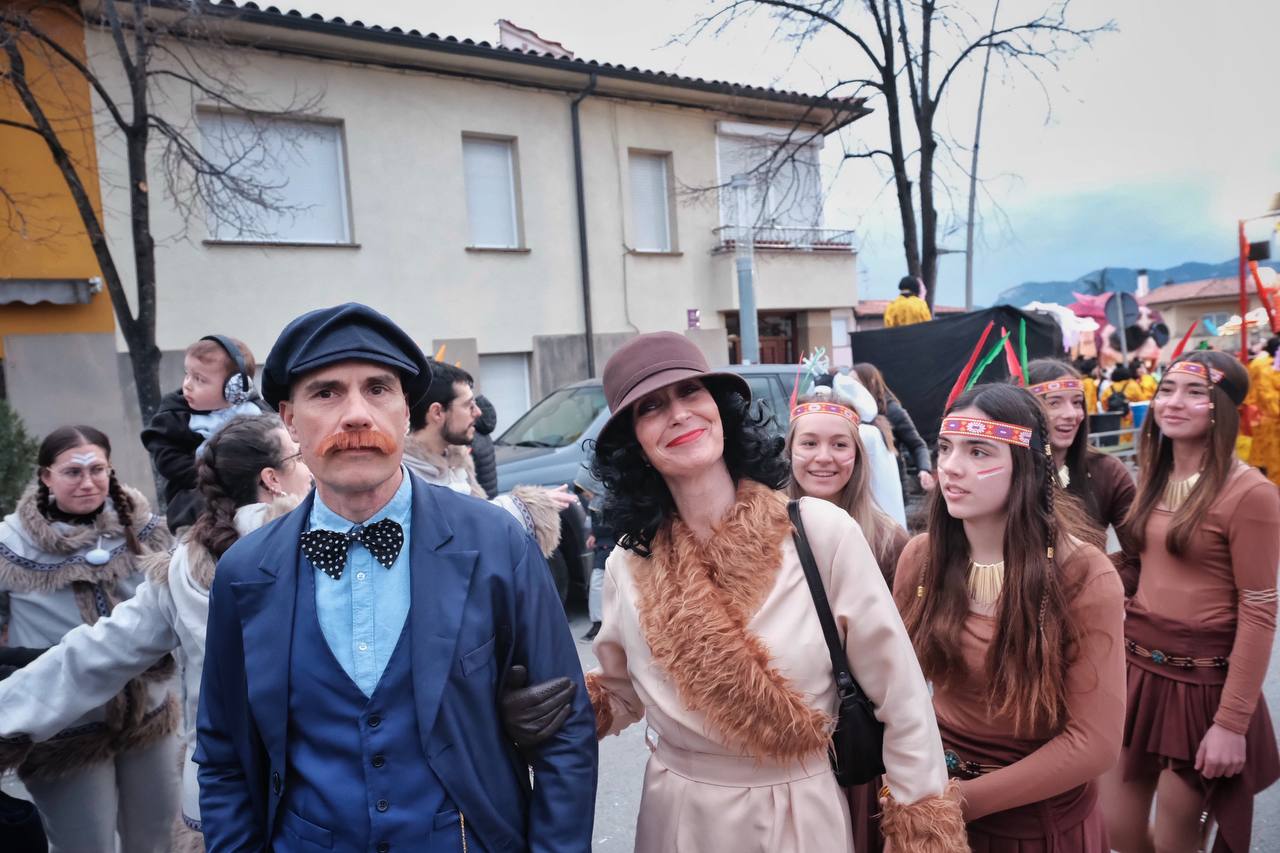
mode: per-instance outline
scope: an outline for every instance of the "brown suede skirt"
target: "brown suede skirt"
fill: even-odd
[[[1260,696],[1246,735],[1246,760],[1243,772],[1234,777],[1206,781],[1194,768],[1196,753],[1218,710],[1227,670],[1210,667],[1179,668],[1163,665],[1131,652],[1127,654],[1127,705],[1124,738],[1123,774],[1126,780],[1147,777],[1161,769],[1170,769],[1204,793],[1206,804],[1219,829],[1212,853],[1248,853],[1250,845],[1254,796],[1280,778],[1280,754],[1265,699]],[[1168,655],[1205,658],[1229,656],[1235,631],[1209,631],[1152,614],[1135,612],[1126,615],[1125,638],[1149,650],[1159,650]]]
[[[858,853],[884,853],[884,840],[880,827],[882,808],[879,801],[879,793],[883,785],[883,777],[879,776],[866,784],[850,786],[847,790],[854,841],[854,850]]]
[[[1095,784],[1091,782],[1074,788],[1050,798],[988,815],[967,823],[969,843],[974,853],[1110,853],[1110,846],[1103,817],[1097,799]],[[961,760],[983,764],[1008,766],[1039,748],[1040,742],[1010,738],[1002,743],[993,743],[953,730],[939,721],[944,748],[954,752]]]

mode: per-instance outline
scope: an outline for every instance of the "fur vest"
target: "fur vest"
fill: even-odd
[[[75,525],[50,521],[40,511],[34,485],[25,492],[14,513],[0,523],[0,592],[10,598],[10,642],[39,648],[55,644],[69,630],[79,624],[93,624],[130,596],[142,581],[144,556],[158,552],[166,555],[172,539],[161,518],[154,516],[145,497],[134,489],[124,488],[133,505],[132,527],[145,553],[136,556],[129,550],[116,508],[110,499],[91,525]],[[16,767],[24,779],[50,779],[111,758],[118,753],[152,744],[173,731],[176,723],[176,706],[167,688],[175,665],[168,655],[103,706],[49,740],[33,746],[27,738],[0,738],[0,768]],[[89,563],[85,556],[96,547],[107,551],[108,559],[102,566]]]

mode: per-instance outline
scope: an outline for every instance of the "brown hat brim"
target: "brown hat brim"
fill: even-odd
[[[627,421],[634,403],[652,392],[681,381],[692,378],[698,379],[706,384],[725,385],[743,396],[749,403],[752,399],[752,393],[749,385],[743,377],[735,373],[718,371],[704,372],[692,368],[674,367],[654,374],[641,381],[628,392],[616,408],[611,411],[610,417],[601,430],[599,439],[603,440],[607,434],[621,423]]]

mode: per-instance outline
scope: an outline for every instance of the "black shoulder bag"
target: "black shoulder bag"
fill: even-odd
[[[792,500],[788,505],[795,543],[829,651],[839,699],[836,726],[829,749],[829,757],[838,783],[844,787],[868,782],[884,772],[882,755],[884,726],[874,715],[874,707],[852,675],[829,604],[828,599],[803,527],[798,501]]]

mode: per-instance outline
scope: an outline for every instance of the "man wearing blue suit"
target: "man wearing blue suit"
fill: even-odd
[[[430,378],[429,362],[410,338],[389,319],[362,305],[350,304],[306,313],[286,326],[263,366],[262,390],[267,402],[278,409],[316,480],[316,490],[297,510],[238,541],[220,560],[212,587],[198,729],[199,796],[208,851],[469,851],[589,851],[591,840],[597,759],[594,724],[575,649],[549,573],[532,539],[503,509],[418,480],[400,464],[411,404],[422,398]],[[525,667],[532,682],[567,677],[578,685],[568,719],[558,732],[522,757],[504,733],[499,712],[501,681],[511,666]]]

